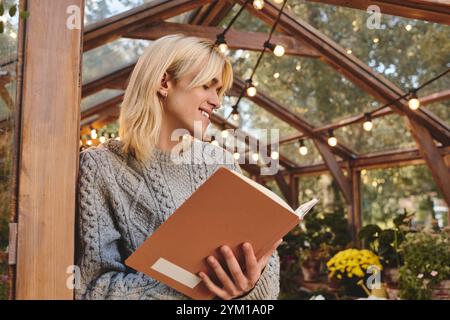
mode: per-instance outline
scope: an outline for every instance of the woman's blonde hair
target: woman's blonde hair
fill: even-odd
[[[119,119],[119,133],[124,153],[133,155],[139,161],[145,161],[149,160],[158,140],[161,127],[163,108],[161,98],[158,93],[165,71],[176,81],[187,74],[196,70],[200,70],[191,82],[187,88],[190,89],[207,84],[222,71],[222,88],[219,93],[219,98],[222,99],[226,91],[231,88],[233,77],[231,64],[215,45],[212,41],[205,39],[180,35],[169,35],[152,42],[138,61],[131,75],[121,107]]]

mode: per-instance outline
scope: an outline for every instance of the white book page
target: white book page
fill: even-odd
[[[256,188],[264,193],[272,199],[296,215],[301,219],[315,206],[319,200],[315,198],[299,206],[295,211],[282,199],[276,194],[272,191],[263,186],[251,179],[240,173],[230,170],[233,173]]]
[[[315,198],[303,204],[296,209],[295,214],[297,214],[301,220],[304,216],[317,204],[319,200]]]

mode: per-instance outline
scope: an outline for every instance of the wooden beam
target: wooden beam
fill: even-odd
[[[84,43],[83,50],[87,51],[112,41],[120,38],[123,34],[147,24],[153,23],[157,21],[161,21],[173,17],[211,2],[211,0],[155,0],[144,4],[136,8],[115,16],[87,26],[84,33]]]
[[[425,162],[418,149],[405,149],[403,150],[395,150],[387,152],[374,153],[360,156],[356,159],[351,161],[351,167],[358,170],[367,169],[378,169],[389,168],[397,166],[401,166],[425,164]],[[301,166],[288,171],[282,171],[282,174],[286,175],[293,174],[297,176],[317,175],[319,174],[326,173],[328,170],[327,166],[323,163],[306,166]],[[445,147],[439,147],[438,150],[442,157],[450,156],[450,146]],[[342,168],[347,168],[348,161],[338,161],[339,166]]]
[[[76,187],[78,161],[81,84],[80,75],[81,71],[82,29],[69,29],[66,24],[68,19],[67,10],[68,6],[76,6],[82,10],[79,19],[83,19],[84,7],[84,0],[28,0],[26,8],[30,15],[25,24],[25,34],[23,51],[18,53],[23,56],[23,82],[19,82],[21,94],[18,104],[21,113],[20,130],[20,153],[18,169],[18,233],[16,299],[73,299],[73,290],[67,287],[67,269],[74,264],[75,219]]]
[[[205,38],[215,41],[217,34],[221,33],[224,29],[217,27],[183,24],[179,23],[159,22],[152,25],[147,25],[138,29],[123,34],[123,37],[148,40],[154,40],[167,35],[180,33],[189,36],[193,36]],[[267,38],[267,34],[259,32],[253,32],[239,31],[234,29],[230,29],[225,36],[229,49],[240,49],[254,51],[261,51]],[[318,51],[310,47],[290,36],[282,35],[275,35],[272,39],[273,42],[284,46],[287,55],[311,57],[315,58],[320,57]]]
[[[386,14],[414,19],[424,20],[438,23],[450,25],[450,1],[428,0],[374,0],[351,0],[353,1],[345,0],[306,0],[309,2],[316,2],[334,5],[337,6],[342,6],[367,11],[367,8],[371,5],[375,5],[379,7],[382,14]]]
[[[431,172],[437,187],[441,191],[442,195],[448,206],[450,209],[450,174],[449,169],[446,165],[444,159],[440,153],[433,140],[429,131],[413,119],[408,119],[407,123],[411,131],[413,137],[418,145],[421,156],[423,157]],[[449,216],[450,218],[450,211]]]
[[[278,24],[279,28],[286,33],[292,35],[302,41],[306,42],[317,50],[325,61],[355,84],[384,103],[391,102],[404,94],[399,88],[351,54],[347,54],[346,50],[320,32],[298,17],[284,11]],[[430,111],[423,108],[414,111],[409,109],[406,99],[395,103],[394,108],[396,112],[414,119],[427,128],[436,140],[446,145],[450,145],[450,128],[444,122],[433,115]],[[262,10],[257,10],[250,6],[246,8],[254,15],[271,24],[278,16],[279,9],[270,2],[267,2]],[[236,0],[241,4],[245,1],[243,0]]]
[[[352,193],[350,181],[345,176],[336,159],[333,153],[331,152],[330,147],[323,142],[319,140],[314,140],[315,145],[317,149],[320,153],[326,165],[333,177],[336,181],[342,193],[348,204],[352,204]]]
[[[317,133],[326,132],[331,129],[335,130],[336,129],[356,123],[364,122],[366,116],[362,113],[345,118],[337,121],[333,123],[322,126],[314,129],[313,131]],[[450,99],[450,89],[432,94],[419,99],[422,106],[426,106],[432,103],[443,101]],[[374,119],[395,113],[390,107],[385,107],[373,113],[370,118]],[[297,134],[283,139],[278,143],[282,144],[293,141],[303,138],[308,137],[304,134]]]
[[[292,206],[292,198],[290,186],[287,183],[282,174],[278,171],[274,176],[274,178],[283,196],[288,204]]]
[[[298,200],[299,194],[299,177],[296,177],[292,175],[288,178],[290,178],[291,200],[291,206],[295,211],[299,206],[299,198]]]
[[[217,25],[231,10],[235,3],[230,3],[226,1],[213,1],[212,3],[204,6],[199,10],[198,10],[196,14],[189,23],[195,25],[199,25],[210,26]]]

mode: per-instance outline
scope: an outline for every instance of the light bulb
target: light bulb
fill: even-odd
[[[264,5],[264,0],[254,0],[253,2],[253,6],[256,10],[260,10],[263,9]]]
[[[347,54],[351,54],[352,52],[351,48],[350,50],[349,48],[347,51]]]
[[[416,93],[412,93],[410,98],[408,102],[408,105],[411,110],[417,110],[420,106],[420,102],[417,97]]]
[[[91,140],[87,140],[87,145],[91,146],[92,145],[92,141]]]
[[[273,51],[274,55],[278,57],[280,57],[284,55],[285,51],[284,47],[280,45],[276,45]]]
[[[221,135],[223,138],[227,138],[229,133],[227,130],[222,130]]]
[[[275,0],[273,1],[277,4],[280,4],[284,1],[282,0]]]
[[[258,153],[254,153],[252,154],[252,158],[254,161],[258,161],[259,157],[259,154]]]
[[[273,76],[275,79],[278,79],[280,75],[277,71]]]
[[[363,127],[365,131],[371,131],[373,127],[373,125],[372,121],[368,120],[370,121],[366,121],[363,123]]]
[[[235,160],[239,160],[240,156],[240,153],[236,152],[233,154],[233,156]]]
[[[301,67],[301,65],[299,64],[296,65],[296,70],[299,71],[300,71]]]
[[[374,43],[378,43],[379,42],[379,38],[374,38],[373,41]]]
[[[328,144],[333,147],[337,145],[337,141],[336,137],[332,136],[328,138]]]
[[[223,43],[219,44],[219,49],[221,52],[225,54],[226,52],[227,54],[228,48],[228,47],[226,43]]]
[[[232,116],[232,120],[238,122],[239,122],[240,118],[240,117],[239,113],[234,113]]]
[[[106,141],[106,137],[102,136],[99,138],[100,143],[104,143]]]
[[[405,29],[408,31],[410,31],[412,28],[413,27],[409,24],[405,26]]]
[[[257,92],[256,87],[255,88],[252,84],[250,87],[248,87],[246,91],[248,96],[252,97],[256,95]]]
[[[274,161],[275,160],[279,158],[279,153],[276,151],[272,151],[271,153],[271,157]]]
[[[98,136],[97,133],[95,129],[92,129],[91,132],[91,138],[95,140],[95,138],[96,140]]]
[[[306,146],[301,146],[299,149],[300,154],[304,156],[305,155],[308,153],[308,150]]]

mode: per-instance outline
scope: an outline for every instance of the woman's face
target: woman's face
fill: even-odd
[[[196,126],[196,135],[201,134],[201,137],[197,136],[196,138],[202,138],[210,122],[210,117],[214,109],[220,108],[220,101],[218,95],[222,85],[221,81],[222,77],[222,73],[218,74],[211,82],[203,86],[188,89],[188,86],[192,79],[196,76],[197,72],[193,72],[179,79],[176,83],[166,74],[167,79],[166,86],[163,80],[162,86],[163,94],[167,93],[167,98],[163,100],[164,110],[164,116],[163,118],[164,124],[173,130],[180,128],[188,130],[191,135],[194,136],[194,126]]]

